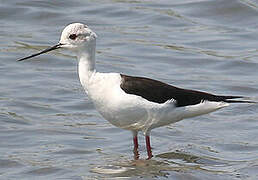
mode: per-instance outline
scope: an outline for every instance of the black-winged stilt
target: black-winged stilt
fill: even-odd
[[[95,66],[95,62],[96,34],[86,25],[79,23],[74,23],[67,26],[63,31],[60,40],[58,44],[40,52],[18,60],[22,61],[50,51],[61,48],[65,48],[73,50],[77,56],[79,63],[78,69],[80,81],[83,87],[99,112],[106,119],[112,124],[118,127],[132,131],[133,136],[135,160],[139,158],[138,147],[138,142],[137,135],[140,130],[145,134],[148,159],[152,158],[152,153],[150,143],[150,131],[155,128],[171,124],[186,118],[194,117],[212,112],[229,105],[229,103],[252,103],[249,101],[233,100],[239,98],[243,98],[240,96],[221,96],[193,90],[189,90],[175,87],[159,81],[142,77],[135,77],[117,73],[101,73],[96,71]]]

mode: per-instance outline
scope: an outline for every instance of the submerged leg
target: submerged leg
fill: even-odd
[[[138,139],[137,134],[139,134],[135,131],[133,132],[133,136],[134,150],[134,159],[137,160],[139,159],[138,144]]]
[[[148,157],[147,159],[151,159],[153,157],[150,143],[150,137],[151,136],[147,135],[145,137],[146,142],[146,146]]]

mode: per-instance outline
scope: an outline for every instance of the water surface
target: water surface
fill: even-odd
[[[143,160],[146,156],[144,138],[140,136],[140,146],[141,160],[133,161],[131,133],[114,127],[101,117],[95,109],[80,85],[77,73],[77,63],[73,54],[62,51],[52,52],[25,62],[16,62],[17,59],[38,51],[58,42],[62,29],[71,22],[82,22],[87,24],[98,34],[97,47],[97,66],[99,71],[110,72],[120,72],[130,75],[146,76],[182,87],[222,94],[242,95],[258,99],[258,53],[257,49],[258,3],[252,0],[225,0],[211,1],[207,0],[197,1],[193,0],[181,1],[101,0],[79,1],[17,1],[19,0],[7,1],[2,0],[0,4],[0,20],[1,24],[0,35],[0,73],[0,179],[72,179],[76,180],[93,179],[204,179],[258,179],[258,110],[258,105],[236,104],[211,114],[182,121],[172,125],[153,130],[151,140],[155,157],[149,161]]]

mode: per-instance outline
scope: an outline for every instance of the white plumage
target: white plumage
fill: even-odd
[[[79,76],[83,86],[85,90],[102,116],[106,119],[112,124],[121,128],[134,131],[143,131],[145,135],[149,133],[151,129],[170,124],[179,121],[183,119],[201,115],[209,113],[228,105],[228,103],[222,102],[216,102],[204,101],[199,104],[189,106],[181,107],[175,107],[175,100],[171,99],[166,102],[161,104],[149,101],[139,96],[125,93],[120,87],[121,82],[121,78],[120,74],[116,73],[100,73],[96,72],[92,73],[88,81],[84,81],[85,72],[81,75],[79,70]],[[80,64],[79,67],[80,70]]]
[[[157,81],[145,78],[137,78],[137,82],[134,82],[132,77],[130,82],[121,88],[125,80],[121,74],[117,73],[100,73],[95,70],[95,62],[96,34],[84,24],[78,23],[74,23],[69,25],[63,30],[59,44],[49,48],[39,53],[18,60],[21,61],[58,48],[65,48],[73,50],[77,56],[78,60],[78,69],[80,81],[83,87],[99,112],[106,119],[112,124],[118,127],[132,131],[134,138],[134,148],[135,158],[138,159],[138,144],[137,135],[138,131],[143,131],[146,137],[146,143],[148,155],[148,159],[152,157],[149,135],[152,129],[180,121],[180,120],[209,113],[224,107],[228,106],[228,102],[242,102],[229,100],[228,99],[240,98],[236,96],[218,96],[206,93],[196,91],[180,89]],[[152,85],[149,85],[148,82],[153,84],[153,86],[160,88],[161,94],[157,92],[153,93]],[[157,97],[155,101],[155,93],[160,97],[171,96],[171,98],[165,98],[165,101],[160,101]],[[152,88],[140,89],[141,85]],[[133,89],[133,85],[137,85],[138,89]],[[126,75],[127,80],[131,78]]]

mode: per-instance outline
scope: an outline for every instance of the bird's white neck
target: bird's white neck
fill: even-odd
[[[87,87],[90,81],[91,76],[95,73],[95,54],[96,42],[92,42],[84,48],[79,51],[78,50],[77,57],[79,62],[78,63],[78,69],[80,81],[84,88],[88,88]]]

